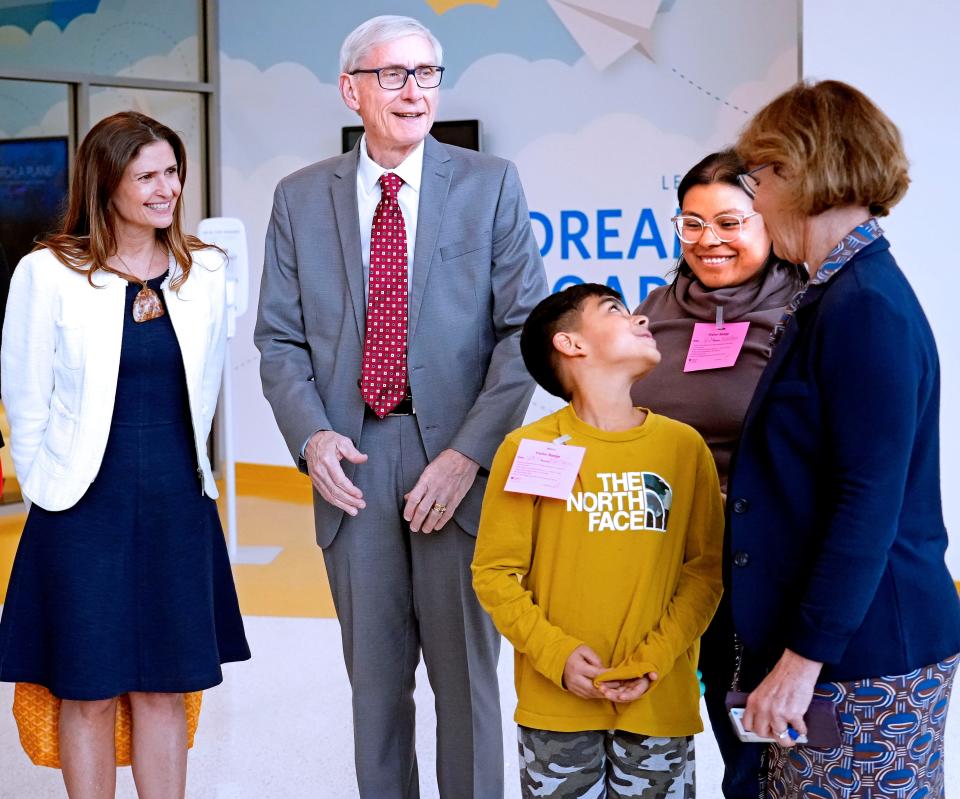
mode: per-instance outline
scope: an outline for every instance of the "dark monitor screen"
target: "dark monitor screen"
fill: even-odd
[[[440,142],[478,151],[480,150],[480,125],[478,120],[455,120],[453,121],[436,121],[431,128],[431,134]],[[363,134],[363,126],[350,126],[342,128],[342,152],[346,153],[352,149]]]
[[[63,208],[68,186],[68,141],[66,137],[0,140],[0,241],[11,269],[33,248],[35,238],[54,230]]]

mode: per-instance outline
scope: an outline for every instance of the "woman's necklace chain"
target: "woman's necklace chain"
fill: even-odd
[[[126,273],[141,283],[145,287],[146,287],[153,261],[157,251],[157,246],[155,242],[149,260],[146,267],[147,278],[142,278],[130,268],[128,264],[118,251],[115,253],[117,258],[124,267]]]
[[[147,277],[143,278],[136,275],[117,251],[116,256],[123,265],[130,276],[142,283],[142,287],[135,298],[132,308],[132,315],[135,322],[140,323],[149,321],[163,316],[165,312],[163,305],[158,295],[148,284],[150,269],[157,250],[156,243],[146,268]]]

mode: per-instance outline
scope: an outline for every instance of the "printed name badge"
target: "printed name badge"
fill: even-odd
[[[688,372],[729,367],[735,364],[744,343],[750,323],[746,322],[728,323],[721,328],[710,322],[695,323],[691,341],[683,371]]]
[[[585,454],[585,447],[565,445],[522,438],[506,482],[505,490],[512,492],[529,494],[564,500],[569,497]]]

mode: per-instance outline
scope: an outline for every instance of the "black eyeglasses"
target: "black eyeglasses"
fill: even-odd
[[[755,174],[773,164],[769,163],[765,163],[745,173],[739,174],[737,178],[740,185],[751,198],[755,197],[759,182]]]
[[[361,73],[376,74],[380,87],[387,90],[401,90],[406,84],[411,74],[420,88],[425,89],[435,88],[440,85],[445,67],[432,65],[424,65],[412,69],[408,69],[401,66],[390,66],[373,69],[360,69],[352,70],[349,74],[353,75]]]

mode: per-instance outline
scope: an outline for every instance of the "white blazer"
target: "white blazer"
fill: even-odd
[[[109,434],[117,387],[124,315],[130,311],[125,300],[127,280],[99,270],[91,287],[86,275],[66,268],[49,249],[42,249],[26,255],[14,271],[10,284],[0,357],[2,396],[11,429],[11,453],[24,497],[50,511],[69,509],[82,497],[99,472]],[[224,258],[218,250],[196,251],[189,277],[177,293],[168,287],[179,267],[170,256],[170,273],[161,286],[183,358],[197,456],[198,490],[216,499],[218,492],[205,448],[219,392],[226,343]]]

